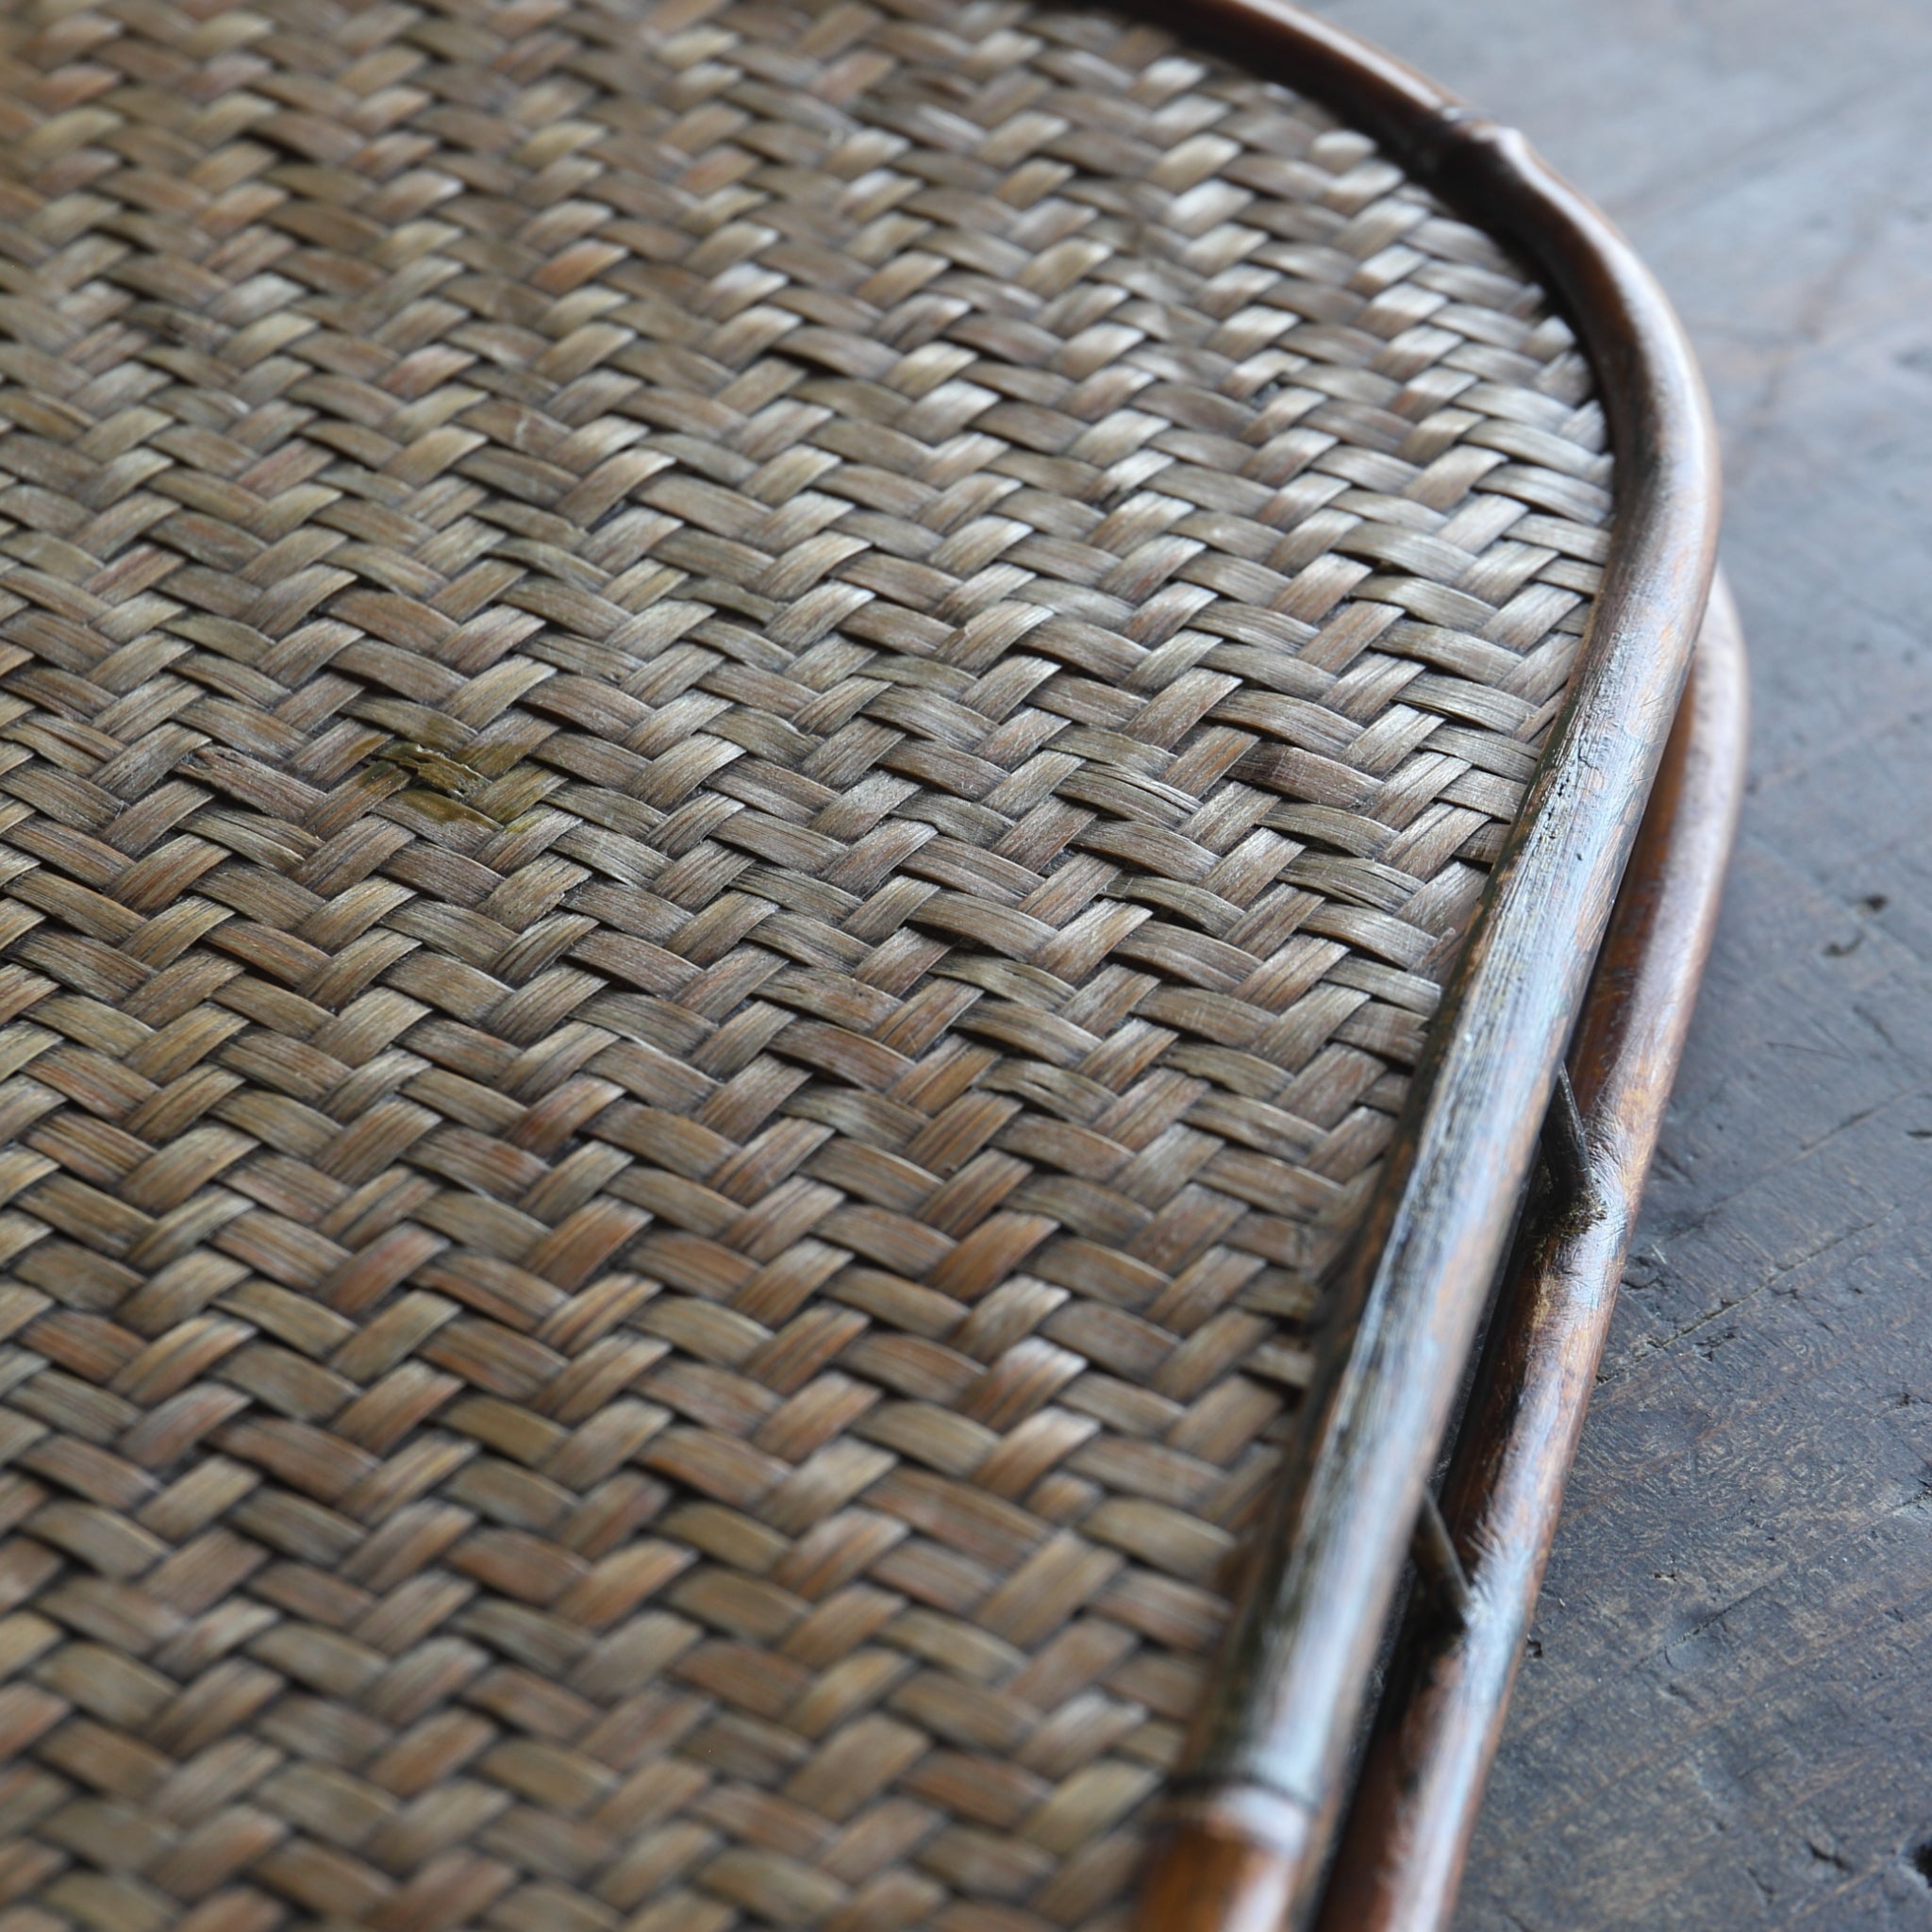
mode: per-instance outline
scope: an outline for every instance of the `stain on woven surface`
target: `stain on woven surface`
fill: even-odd
[[[1117,1927],[1145,1809],[1197,1695],[1232,1553],[1307,1370],[1306,1320],[1360,1211],[1437,996],[1561,695],[1604,545],[1602,427],[1570,335],[1509,262],[1320,111],[1107,14],[977,7],[147,6],[8,14],[0,73],[0,1040],[4,1654],[6,1885],[26,1928],[502,1927],[502,1931]]]

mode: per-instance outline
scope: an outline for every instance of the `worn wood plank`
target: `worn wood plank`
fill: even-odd
[[[1727,446],[1727,556],[1754,652],[1755,778],[1724,923],[1576,1470],[1541,1612],[1463,1891],[1461,1932],[1584,1932],[1608,1926],[1932,1927],[1932,1890],[1911,1856],[1932,1832],[1932,1706],[1921,1660],[1932,1618],[1932,849],[1928,849],[1931,560],[1923,507],[1932,496],[1932,192],[1921,144],[1932,104],[1932,11],[1911,0],[1854,0],[1826,10],[1765,0],[1599,8],[1579,0],[1492,0],[1457,10],[1408,0],[1333,0],[1327,10],[1519,126],[1619,219],[1674,293],[1703,356]]]

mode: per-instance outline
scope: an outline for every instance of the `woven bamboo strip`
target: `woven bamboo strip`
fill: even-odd
[[[1608,464],[1587,369],[1533,280],[1328,114],[1138,21],[1024,6],[124,5],[9,14],[0,74],[0,972],[5,1657],[3,1932],[271,1932],[276,1927],[1019,1932],[1118,1924],[1143,1815],[1197,1696],[1238,1544],[1308,1367],[1309,1316],[1358,1216],[1436,999],[1562,693],[1604,553]]]

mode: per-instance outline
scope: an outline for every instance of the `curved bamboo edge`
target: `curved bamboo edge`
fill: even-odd
[[[1745,652],[1733,601],[1720,577],[1699,642],[1690,678],[1579,1024],[1572,1070],[1586,1124],[1590,1177],[1604,1211],[1584,1227],[1559,1223],[1522,1244],[1512,1263],[1443,1497],[1443,1512],[1468,1574],[1470,1596],[1461,1629],[1418,1624],[1392,1677],[1322,1903],[1320,1932],[1440,1932],[1449,1924],[1466,1855],[1541,1586],[1650,1165],[1711,942],[1743,788],[1748,703]]]
[[[1505,1236],[1679,700],[1710,582],[1718,519],[1718,469],[1708,405],[1682,331],[1656,282],[1607,220],[1541,161],[1521,136],[1479,119],[1413,71],[1281,0],[1196,0],[1190,27],[1238,42],[1253,63],[1332,102],[1444,196],[1532,258],[1565,303],[1597,371],[1609,414],[1619,491],[1612,551],[1571,692],[1451,986],[1336,1306],[1274,1520],[1259,1539],[1220,1667],[1151,1858],[1139,1921],[1147,1932],[1268,1932],[1305,1922],[1336,1819],[1349,1747],[1428,1474],[1499,1263]]]

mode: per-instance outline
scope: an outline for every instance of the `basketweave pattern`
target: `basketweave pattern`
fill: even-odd
[[[1609,475],[1587,369],[1534,284],[1329,116],[1135,20],[1008,5],[196,4],[8,10],[0,75],[0,992],[4,997],[0,1920],[7,1932],[270,1932],[280,1926],[574,1932],[1118,1926],[1146,1810],[1197,1697],[1236,1547],[1306,1374],[1308,1311],[1359,1214],[1434,1003],[1561,697],[1602,557]]]

